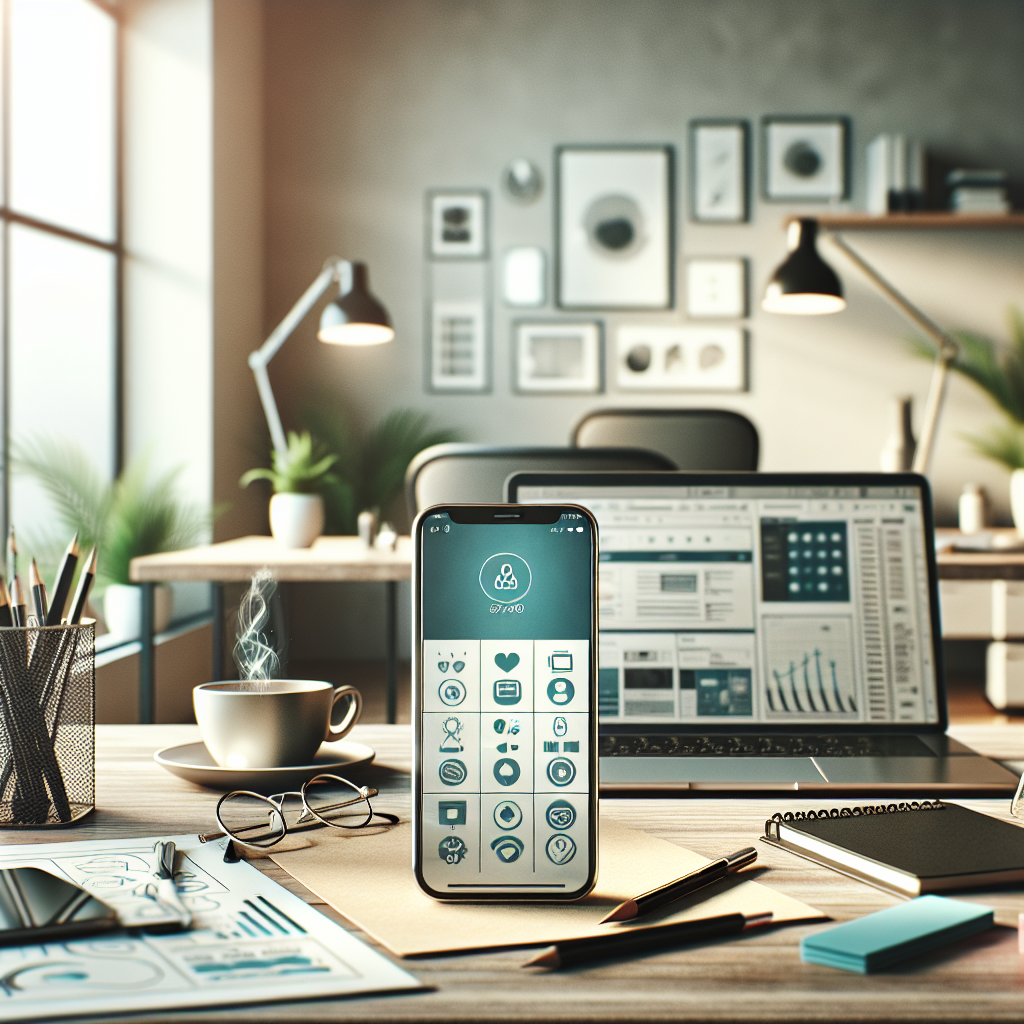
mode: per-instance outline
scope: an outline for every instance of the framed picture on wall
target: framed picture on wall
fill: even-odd
[[[429,256],[436,259],[484,259],[488,251],[487,226],[487,192],[480,190],[436,191],[428,193],[427,207]]]
[[[769,117],[764,120],[764,191],[767,199],[783,201],[830,201],[845,198],[848,191],[848,146],[849,120],[843,117],[797,118],[791,117]]]
[[[430,386],[434,391],[478,392],[487,390],[486,355],[486,302],[481,301],[434,301],[431,306],[430,325],[431,336],[430,355]]]
[[[699,222],[743,222],[749,219],[748,193],[749,145],[749,129],[747,121],[705,120],[690,121],[691,220]]]
[[[518,391],[524,392],[575,393],[595,393],[602,390],[601,357],[601,325],[597,322],[554,322],[550,323],[520,322],[513,325],[515,360],[515,378]]]
[[[673,169],[672,149],[665,146],[635,147],[560,147],[556,152],[557,190],[557,303],[564,309],[664,309],[672,307],[673,215],[672,211]]]
[[[739,327],[695,327],[624,325],[618,329],[616,341],[616,381],[620,389],[636,391],[744,391],[747,385],[746,364],[746,333]]]

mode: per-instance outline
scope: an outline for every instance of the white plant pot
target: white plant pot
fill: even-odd
[[[120,639],[137,639],[141,634],[142,587],[137,585],[110,584],[103,595],[103,617],[110,634]],[[154,629],[156,633],[163,633],[170,624],[173,610],[173,589],[165,584],[156,585],[154,597]]]
[[[317,494],[277,493],[271,498],[269,510],[271,531],[276,541],[285,548],[307,548],[322,534],[325,521],[323,498]]]
[[[1024,468],[1013,470],[1010,479],[1010,498],[1013,520],[1019,534],[1024,535]]]

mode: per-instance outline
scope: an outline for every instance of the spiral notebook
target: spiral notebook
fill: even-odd
[[[762,840],[897,895],[914,897],[928,893],[1024,883],[1024,828],[956,804],[939,801],[917,802],[777,814],[766,822]]]

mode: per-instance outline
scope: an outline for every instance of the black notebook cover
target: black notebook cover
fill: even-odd
[[[949,889],[949,883],[960,877],[971,877],[971,885],[984,884],[983,875],[999,876],[1016,870],[1024,880],[1024,828],[954,804],[940,804],[939,806],[842,817],[820,817],[767,823],[817,838],[849,852],[904,872],[921,880],[923,893],[935,887]]]

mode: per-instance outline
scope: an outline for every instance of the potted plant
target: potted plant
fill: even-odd
[[[1024,315],[1019,308],[1009,307],[1007,314],[1011,335],[1009,345],[1002,345],[987,337],[964,331],[952,333],[961,348],[950,368],[971,380],[987,394],[1004,415],[1004,421],[981,435],[964,435],[966,439],[979,454],[1002,465],[1010,471],[1010,495],[1013,518],[1017,531],[1024,535]],[[921,354],[934,360],[936,350],[925,342],[915,341],[915,346]]]
[[[303,420],[323,447],[337,456],[332,478],[323,489],[327,533],[356,534],[359,513],[371,511],[378,522],[384,515],[397,515],[396,526],[405,512],[392,507],[402,491],[405,471],[409,463],[420,451],[429,446],[462,439],[459,431],[435,426],[428,414],[412,409],[395,409],[363,434],[357,434],[335,411],[336,403],[323,399],[303,409]]]
[[[250,470],[241,477],[240,486],[245,487],[256,480],[263,479],[270,481],[274,490],[269,509],[271,531],[277,542],[288,548],[308,548],[323,531],[325,519],[323,498],[320,490],[337,479],[330,471],[339,458],[336,454],[324,454],[315,446],[311,434],[307,431],[300,434],[289,432],[286,452],[272,453],[272,468],[257,468]]]
[[[85,453],[73,442],[39,436],[15,445],[13,468],[33,477],[51,500],[60,529],[46,534],[26,534],[27,544],[47,574],[55,566],[68,535],[76,530],[83,550],[98,544],[99,554],[95,594],[102,597],[104,621],[110,633],[122,639],[136,638],[141,632],[141,588],[129,580],[129,564],[134,557],[188,547],[198,542],[217,514],[182,501],[177,491],[178,466],[151,480],[147,458],[134,461],[112,482],[104,481]],[[157,633],[165,630],[171,621],[173,592],[167,584],[156,587],[154,621]]]

